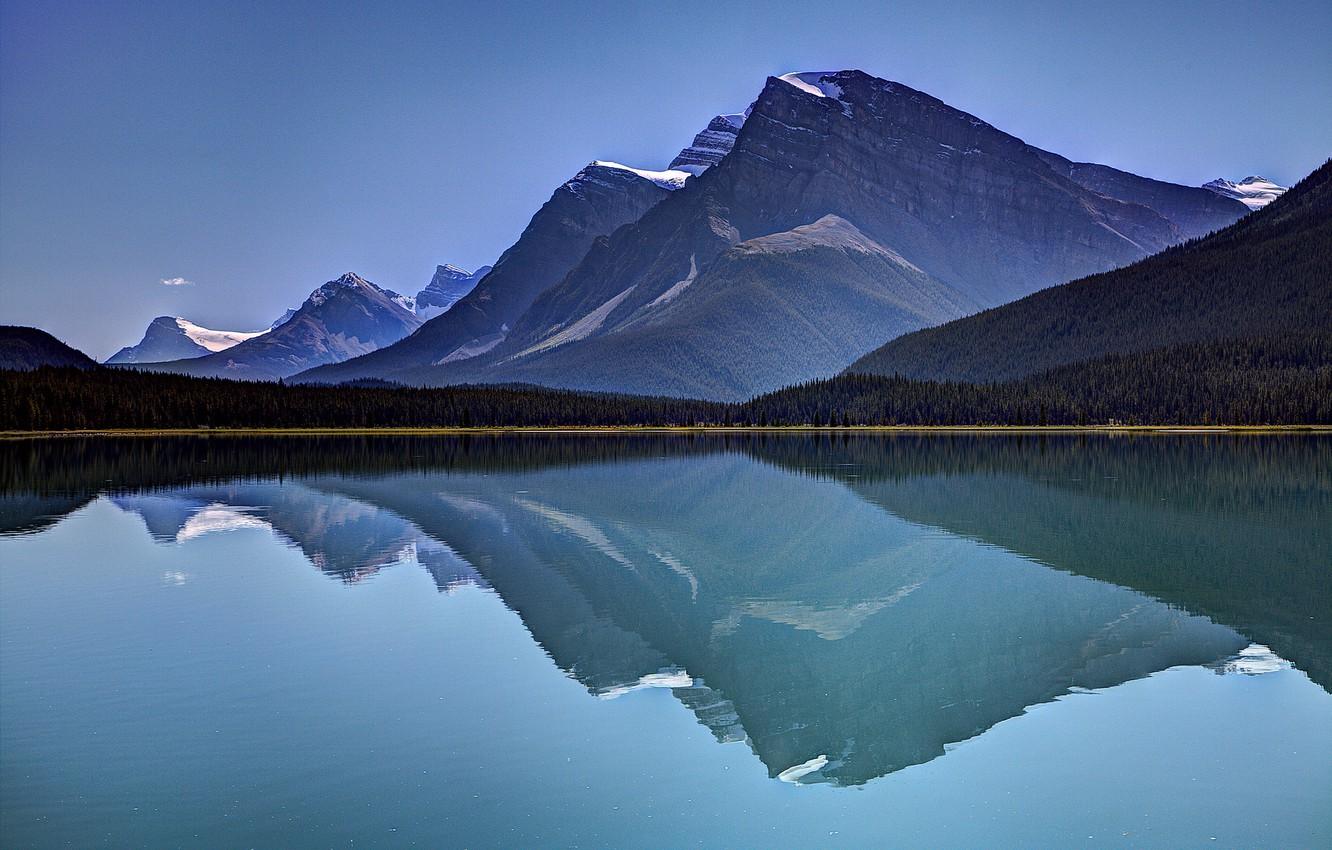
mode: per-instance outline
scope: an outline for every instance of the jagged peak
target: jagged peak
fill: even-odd
[[[451,264],[446,263],[437,266],[435,274],[435,278],[445,277],[459,279],[471,277],[474,273]]]
[[[1287,187],[1282,186],[1262,176],[1251,175],[1237,182],[1221,177],[1205,183],[1202,187],[1222,196],[1237,200],[1252,210],[1260,209],[1268,204],[1287,191]]]
[[[348,271],[338,278],[327,283],[342,286],[352,286],[371,285],[367,281],[354,272]]]

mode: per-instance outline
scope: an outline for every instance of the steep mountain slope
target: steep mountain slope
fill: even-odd
[[[491,270],[491,266],[483,266],[472,272],[447,264],[438,266],[431,282],[414,297],[414,311],[423,321],[427,321],[445,312],[474,289],[479,281]]]
[[[629,295],[619,296],[584,318],[516,353],[494,367],[513,380],[559,386],[572,383],[583,389],[676,395],[699,394],[719,400],[740,400],[758,392],[832,373],[868,349],[884,332],[903,331],[942,321],[977,309],[973,301],[870,239],[845,220],[829,214],[813,224],[743,242],[727,250],[700,274],[695,263],[686,276],[629,316],[614,335],[590,339],[584,346],[570,344],[596,333],[600,323]],[[529,312],[540,323],[544,305],[540,303]],[[525,331],[526,316],[514,334]],[[478,369],[478,381],[489,373]]]
[[[1237,183],[1223,178],[1218,178],[1207,183],[1202,187],[1221,196],[1237,200],[1250,209],[1260,209],[1285,193],[1287,189],[1262,176],[1249,176]]]
[[[404,305],[402,296],[372,284],[351,272],[315,290],[288,320],[272,330],[229,349],[202,357],[169,363],[138,364],[139,368],[205,377],[223,377],[248,380],[277,380],[320,364],[335,363],[392,344],[419,327],[422,321]]]
[[[1316,331],[1332,326],[1332,162],[1328,162],[1268,206],[1223,231],[1121,269],[1046,290],[1009,305],[895,339],[853,364],[847,371],[943,380],[992,381],[1021,377],[1053,367],[1110,354],[1140,352],[1168,345],[1305,330]]]
[[[814,224],[828,214],[852,223],[860,235],[955,293],[950,303],[957,309],[990,306],[1084,273],[1119,266],[1242,217],[1246,207],[1202,189],[1172,186],[1099,167],[1073,165],[913,89],[853,71],[771,77],[739,127],[733,150],[632,224],[599,241],[566,277],[541,294],[494,349],[471,361],[384,375],[414,382],[537,380],[557,386],[696,394],[723,391],[723,397],[739,397],[772,388],[774,379],[802,380],[837,369],[820,351],[803,347],[802,317],[760,296],[749,299],[744,310],[700,306],[726,274],[747,275],[752,286],[810,279],[807,269],[781,268],[800,254],[739,262],[730,249],[742,242]],[[929,309],[909,309],[882,328],[890,333],[928,324]],[[854,303],[829,300],[821,334],[839,318],[852,328]],[[795,348],[741,347],[744,340],[788,340]],[[735,373],[716,382],[707,377],[720,358]],[[848,334],[842,355],[864,349],[865,340]],[[823,274],[816,283],[836,293],[843,283]],[[1068,175],[1097,176],[1097,192]],[[715,286],[679,286],[692,275]],[[761,266],[767,279],[751,273]]]
[[[1207,187],[1189,187],[1143,177],[1107,166],[1093,163],[1076,163],[1058,155],[1042,151],[1041,155],[1052,168],[1090,191],[1123,201],[1148,207],[1163,216],[1177,227],[1184,236],[1197,237],[1229,225],[1247,210],[1235,206],[1238,198],[1214,191]]]
[[[123,348],[106,360],[106,364],[121,364],[159,362],[199,357],[230,348],[244,341],[261,335],[267,331],[250,332],[222,331],[205,328],[180,317],[161,316],[151,321],[140,343]]]
[[[395,345],[347,363],[310,371],[299,380],[334,383],[363,377],[386,377],[400,370],[424,365],[458,361],[487,351],[503,340],[511,326],[543,291],[563,278],[586,254],[593,241],[638,218],[672,191],[628,168],[592,163],[557,189],[526,226],[516,243],[503,253],[492,270],[448,311],[426,323],[415,333]]]
[[[45,366],[87,369],[97,367],[96,362],[80,351],[62,342],[47,332],[35,328],[19,326],[0,326],[0,370],[28,371]]]

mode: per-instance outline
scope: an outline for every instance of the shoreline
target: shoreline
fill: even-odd
[[[779,434],[806,433],[855,434],[1160,434],[1210,435],[1223,434],[1297,434],[1332,435],[1332,425],[1281,425],[1259,426],[1195,425],[1135,425],[1043,426],[1007,425],[900,426],[645,426],[512,426],[456,427],[314,428],[225,428],[87,429],[64,431],[0,431],[0,439],[11,440],[76,437],[257,436],[448,436],[522,434],[579,435],[630,434],[731,434],[766,433]]]

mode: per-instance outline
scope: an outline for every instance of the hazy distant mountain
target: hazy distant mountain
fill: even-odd
[[[1250,209],[1260,209],[1285,193],[1288,189],[1260,176],[1249,176],[1237,183],[1221,178],[1206,183],[1203,187],[1221,196],[1237,200]]]
[[[98,364],[84,353],[62,342],[47,332],[35,328],[18,326],[0,326],[0,370],[28,371],[45,366],[61,367],[92,368]]]
[[[1277,200],[1219,233],[1117,270],[1055,287],[1002,307],[895,339],[853,364],[847,371],[931,379],[989,381],[1017,378],[1057,366],[1108,355],[1140,352],[1172,345],[1305,331],[1326,332],[1332,325],[1332,186],[1332,163],[1326,163]]]
[[[288,320],[267,333],[242,342],[231,348],[201,357],[170,363],[138,364],[145,368],[191,375],[256,380],[277,380],[318,365],[334,363],[390,345],[418,328],[422,321],[402,303],[402,296],[377,286],[351,272],[315,290]]]
[[[429,384],[526,380],[574,388],[739,398],[787,383],[828,374],[888,336],[990,306],[1087,273],[1122,265],[1240,219],[1246,206],[1203,189],[1165,183],[1049,154],[918,91],[853,70],[772,77],[745,115],[718,117],[672,165],[699,173],[605,239],[589,240],[586,256],[524,289],[525,303],[458,350],[425,341],[434,323],[389,352],[302,378],[370,376]],[[756,251],[753,240],[785,233],[800,250]],[[494,286],[502,261],[471,297]]]
[[[142,340],[136,345],[123,348],[107,360],[106,364],[124,364],[158,362],[199,357],[228,349],[246,340],[262,335],[265,331],[250,332],[222,331],[205,328],[180,317],[161,316],[152,320]]]
[[[451,265],[438,265],[431,282],[414,297],[414,312],[425,322],[445,312],[474,289],[478,282],[491,270],[491,266],[482,266],[473,273]]]

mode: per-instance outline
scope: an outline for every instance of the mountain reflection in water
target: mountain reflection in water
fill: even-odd
[[[468,582],[493,589],[562,670],[602,698],[642,688],[668,688],[720,742],[746,742],[776,780],[854,785],[939,756],[947,747],[1074,689],[1106,688],[1177,665],[1206,665],[1220,673],[1262,673],[1291,661],[1328,689],[1332,489],[1332,441],[1310,437],[1072,438],[813,436],[580,437],[71,440],[6,444],[1,522],[10,534],[40,529],[99,496],[140,517],[154,540],[166,546],[236,529],[268,528],[329,575],[351,584],[396,564],[420,563],[443,591]]]

